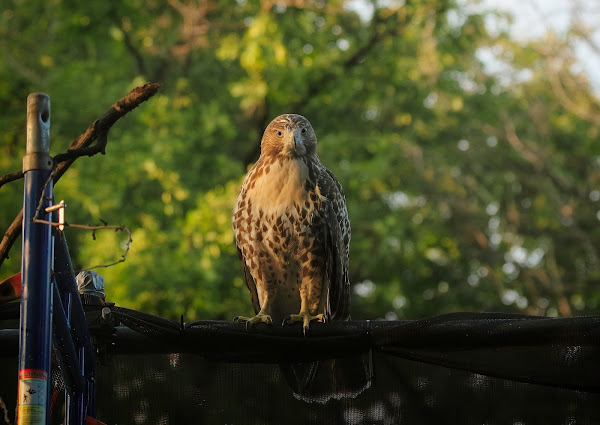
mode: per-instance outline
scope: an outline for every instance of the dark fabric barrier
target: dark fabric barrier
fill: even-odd
[[[303,337],[300,327],[259,326],[248,331],[243,324],[214,321],[199,321],[185,324],[119,307],[111,307],[111,321],[101,320],[100,307],[89,307],[86,315],[99,351],[98,382],[98,418],[108,424],[186,424],[203,423],[262,424],[266,423],[331,424],[600,424],[600,317],[550,318],[490,313],[458,313],[411,321],[357,321],[311,325],[309,336]],[[282,365],[297,362],[337,362],[358,357],[370,365],[374,376],[370,387],[354,397],[329,398],[310,403],[299,399],[290,389]],[[17,379],[18,310],[13,305],[0,307],[0,394],[11,417],[14,411]],[[62,383],[58,373],[52,373],[58,401]],[[60,418],[60,402],[55,402],[53,417]]]

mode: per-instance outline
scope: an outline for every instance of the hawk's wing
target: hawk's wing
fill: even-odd
[[[244,273],[245,282],[249,290],[251,297],[253,307],[256,315],[260,310],[260,306],[255,282],[251,274],[244,258],[242,252],[238,246],[237,249],[238,255],[242,264],[243,273]]]
[[[348,273],[348,262],[350,234],[350,225],[343,191],[341,186],[331,171],[323,167],[324,172],[319,174],[317,183],[321,193],[326,199],[325,205],[326,211],[326,266],[329,279],[329,293],[328,312],[331,319],[340,320],[347,320],[349,316],[350,294],[350,285]]]

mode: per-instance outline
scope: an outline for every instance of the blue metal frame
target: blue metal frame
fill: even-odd
[[[49,392],[51,349],[51,340],[52,290],[50,278],[52,256],[52,247],[51,230],[49,226],[33,222],[40,198],[51,169],[51,158],[49,161],[49,122],[50,104],[48,95],[40,94],[29,94],[27,108],[27,149],[24,161],[24,190],[22,264],[22,298],[21,302],[19,376],[17,424],[47,423],[49,419]],[[52,198],[52,184],[48,184],[43,195],[47,200]],[[49,214],[40,214],[41,219],[49,220]]]
[[[32,170],[25,173],[25,194],[23,226],[22,290],[20,336],[18,424],[36,423],[41,417],[49,418],[48,399],[48,385],[50,376],[52,307],[52,291],[50,283],[51,242],[50,227],[32,222],[43,185],[50,172],[43,170]],[[46,394],[45,405],[37,404],[43,401],[38,395],[33,401],[33,393],[45,390]],[[51,195],[52,188],[48,187],[46,195]]]
[[[57,232],[58,240],[55,247],[55,255],[54,259],[56,286],[62,302],[60,310],[64,312],[66,319],[64,323],[69,327],[61,326],[55,327],[55,335],[66,335],[65,339],[72,341],[76,351],[76,363],[70,365],[70,373],[77,375],[76,380],[81,380],[83,387],[81,391],[70,391],[66,388],[65,395],[66,415],[65,424],[76,424],[85,423],[85,416],[95,417],[96,412],[95,397],[95,377],[96,373],[95,366],[96,362],[94,349],[87,325],[84,310],[78,293],[67,242],[62,232]]]
[[[48,181],[52,168],[52,159],[49,155],[50,99],[44,93],[32,93],[27,98],[27,147],[23,165],[25,183],[24,201],[22,260],[22,291],[19,345],[19,378],[17,406],[17,421],[18,425],[33,424],[45,424],[49,422],[49,396],[51,361],[51,348],[53,343],[65,383],[65,425],[85,425],[87,416],[95,417],[95,355],[84,312],[77,289],[67,245],[63,233],[56,230],[53,237],[50,225],[36,222],[35,219],[50,221],[52,216],[46,210],[53,198],[53,183]],[[54,266],[54,283],[50,272]]]

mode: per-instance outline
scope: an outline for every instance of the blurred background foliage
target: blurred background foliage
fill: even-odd
[[[354,319],[407,319],[454,311],[505,311],[555,316],[598,314],[600,307],[600,159],[598,94],[574,53],[582,43],[596,48],[591,29],[574,12],[567,31],[549,31],[536,39],[517,40],[511,32],[511,16],[473,0],[408,0],[404,1],[242,0],[127,0],[115,2],[5,0],[0,16],[0,174],[19,170],[24,153],[26,96],[38,90],[50,94],[52,103],[51,152],[60,153],[116,100],[144,81],[165,83],[159,94],[123,119],[110,131],[106,156],[81,157],[56,186],[56,198],[66,200],[69,222],[124,224],[133,230],[133,243],[126,262],[98,271],[105,276],[107,299],[128,307],[177,319],[228,319],[252,311],[234,245],[229,216],[243,176],[259,153],[259,141],[266,124],[280,113],[297,112],[310,119],[319,138],[319,155],[344,186],[352,225],[351,273]],[[66,229],[71,251],[77,269],[118,260],[126,241],[122,233],[98,232],[95,241],[89,232]],[[22,181],[0,188],[0,228],[6,229],[22,205]],[[20,266],[20,241],[0,269],[0,279],[17,272]]]

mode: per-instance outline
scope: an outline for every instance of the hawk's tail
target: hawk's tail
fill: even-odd
[[[373,373],[370,358],[370,353],[363,353],[347,357],[299,363],[279,363],[283,375],[293,391],[296,398],[309,402],[325,403],[331,399],[343,399],[354,398],[372,385]]]

